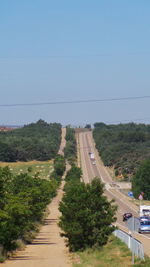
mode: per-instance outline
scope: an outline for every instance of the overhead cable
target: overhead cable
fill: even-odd
[[[42,102],[26,103],[3,104],[0,104],[0,107],[11,107],[28,106],[37,106],[48,105],[52,105],[69,104],[76,104],[85,103],[102,102],[107,102],[120,101],[135,100],[146,99],[150,98],[150,96],[137,96],[133,97],[129,97],[113,98],[96,99],[90,99],[86,100],[82,99],[83,100],[64,101],[58,101],[46,102]]]

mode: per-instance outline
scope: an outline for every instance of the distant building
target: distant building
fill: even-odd
[[[3,126],[1,127],[0,125],[0,130],[1,132],[4,131],[2,132],[6,131],[10,131],[14,129],[12,128]]]

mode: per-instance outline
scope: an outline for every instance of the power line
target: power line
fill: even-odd
[[[107,102],[120,101],[135,100],[146,99],[150,98],[150,96],[136,96],[134,97],[128,97],[116,98],[112,98],[96,99],[81,100],[65,101],[60,101],[44,102],[27,103],[22,103],[6,104],[0,104],[0,107],[11,107],[28,106],[37,106],[48,105],[52,105],[69,104],[75,104],[86,103],[103,102]]]

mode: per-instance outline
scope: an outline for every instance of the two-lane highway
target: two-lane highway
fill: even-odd
[[[117,216],[117,220],[116,224],[122,229],[126,231],[128,231],[126,224],[122,221],[122,217],[123,213],[127,212],[131,212],[135,217],[138,217],[138,207],[132,203],[131,203],[130,199],[121,193],[118,189],[118,187],[115,188],[111,185],[114,185],[113,181],[102,162],[96,149],[95,150],[95,145],[93,140],[92,133],[91,131],[87,132],[80,132],[78,138],[79,145],[78,146],[80,157],[81,162],[81,166],[83,174],[82,178],[85,183],[90,183],[94,177],[99,177],[101,180],[105,185],[105,194],[108,198],[109,200],[114,199],[115,199],[115,201],[118,206]],[[138,240],[142,242],[144,246],[144,250],[146,254],[150,256],[150,252],[149,248],[150,244],[150,236],[149,234],[145,235],[136,233],[135,236]],[[96,164],[93,164],[90,158],[89,153],[90,152],[94,153],[95,157]]]

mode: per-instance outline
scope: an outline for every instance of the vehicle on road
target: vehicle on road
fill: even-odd
[[[150,206],[148,205],[140,205],[140,208],[139,213],[140,217],[145,216],[150,216]]]
[[[150,220],[143,220],[145,221],[141,220],[143,221],[140,220],[140,223],[138,232],[141,233],[150,233]]]
[[[132,213],[124,213],[123,216],[123,221],[126,221],[133,216]]]
[[[139,218],[141,222],[142,221],[150,221],[150,217],[148,216],[143,216]]]
[[[90,159],[93,160],[95,159],[94,153],[93,152],[89,152]]]

